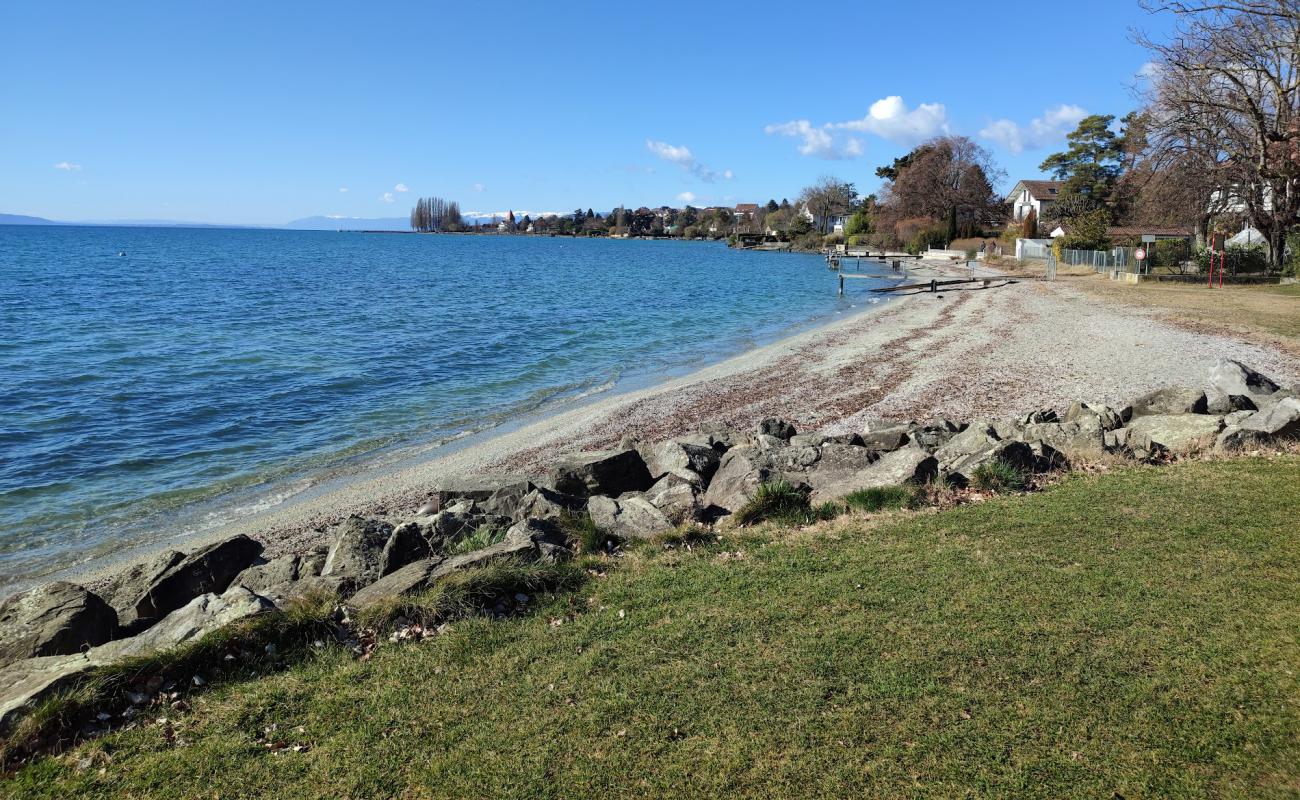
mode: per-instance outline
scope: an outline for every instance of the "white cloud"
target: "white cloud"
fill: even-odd
[[[798,150],[802,155],[831,160],[857,158],[865,153],[864,141],[852,133],[869,133],[899,144],[911,146],[934,136],[947,133],[949,128],[945,105],[937,103],[922,104],[910,110],[900,96],[889,96],[872,103],[866,115],[860,119],[816,125],[805,119],[768,125],[764,129],[766,133],[802,139]]]
[[[405,193],[409,191],[409,188],[403,183],[398,183],[395,187],[395,191],[399,193]]]
[[[725,170],[720,173],[697,160],[688,147],[671,145],[665,142],[646,139],[646,146],[649,151],[661,159],[677,165],[691,173],[704,182],[712,183],[719,179],[731,180],[734,176],[731,170]]]
[[[677,195],[678,200],[685,203],[690,203],[696,200],[696,196],[693,192],[685,191]]]
[[[842,143],[838,141],[829,125],[819,127],[806,120],[795,120],[786,123],[767,125],[764,133],[800,138],[803,140],[798,149],[802,155],[831,160],[835,160],[859,157],[863,152],[862,142],[855,137],[850,137]]]
[[[382,195],[381,200],[386,203],[394,203],[396,199],[395,195],[390,192],[386,192]]]
[[[350,190],[346,187],[342,187],[337,190],[341,193],[346,193]]]
[[[83,167],[79,164],[77,164],[66,161],[62,161],[53,165],[53,168],[65,171],[81,171]]]
[[[472,190],[477,193],[485,192],[486,188],[483,183],[476,183],[472,185]]]
[[[832,128],[874,134],[890,141],[909,146],[938,135],[947,133],[949,129],[945,105],[938,103],[922,103],[914,109],[908,109],[902,97],[895,95],[878,100],[870,106],[867,115],[860,119],[831,124]]]
[[[1154,83],[1161,74],[1163,70],[1163,66],[1155,62],[1149,61],[1141,65],[1135,74],[1135,78],[1146,83]]]
[[[1047,110],[1040,116],[1023,126],[1009,119],[1000,119],[992,122],[978,133],[981,137],[1000,144],[1013,154],[1018,154],[1026,150],[1041,148],[1061,139],[1087,115],[1087,111],[1078,105],[1063,104]]]

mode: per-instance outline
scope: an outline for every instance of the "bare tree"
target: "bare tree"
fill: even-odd
[[[1296,144],[1300,143],[1300,4],[1293,0],[1228,0],[1224,2],[1187,2],[1144,0],[1147,9],[1174,14],[1178,24],[1169,42],[1158,42],[1143,34],[1136,39],[1154,53],[1156,66],[1149,125],[1153,143],[1163,159],[1213,175],[1216,187],[1205,201],[1217,200],[1223,210],[1239,210],[1268,238],[1274,267],[1283,264],[1283,239],[1300,212],[1300,161]]]
[[[900,221],[925,217],[939,224],[954,217],[959,229],[969,233],[991,222],[999,212],[1001,203],[992,186],[1004,175],[993,161],[990,152],[964,136],[942,136],[923,143],[903,159],[896,159],[894,176],[881,190],[882,227],[892,230]]]
[[[858,195],[853,184],[841,181],[837,178],[828,175],[820,177],[817,182],[803,190],[799,199],[800,203],[805,206],[813,217],[813,222],[818,231],[824,234],[830,232],[832,218],[839,216],[846,216],[852,209]]]

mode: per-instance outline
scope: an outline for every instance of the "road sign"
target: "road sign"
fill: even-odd
[[[1141,241],[1145,243],[1155,242],[1157,237],[1153,234],[1143,234],[1141,237]]]
[[[1140,248],[1135,251],[1135,258],[1139,261],[1143,261],[1146,257],[1146,251]]]

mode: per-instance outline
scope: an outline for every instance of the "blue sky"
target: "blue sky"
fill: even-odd
[[[928,136],[945,130],[970,136],[989,147],[1012,181],[1038,175],[1037,166],[1082,113],[1123,113],[1137,105],[1132,90],[1147,55],[1127,38],[1131,26],[1160,32],[1168,21],[1147,14],[1132,0],[1019,3],[934,2],[774,3],[477,3],[103,2],[4,1],[0,10],[0,211],[75,220],[143,218],[273,225],[315,213],[365,217],[405,216],[417,194],[458,199],[465,211],[607,209],[619,205],[734,204],[790,196],[823,173],[854,181],[865,194],[877,186],[874,170]]]

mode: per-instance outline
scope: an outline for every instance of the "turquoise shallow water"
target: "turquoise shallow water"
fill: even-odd
[[[725,357],[865,301],[863,281],[852,287],[856,300],[837,299],[835,278],[818,256],[745,252],[701,243],[235,230],[0,226],[0,585],[76,563],[146,537],[153,522],[180,508],[254,494],[398,443],[450,436],[496,424],[581,394],[631,381],[645,382]]]

